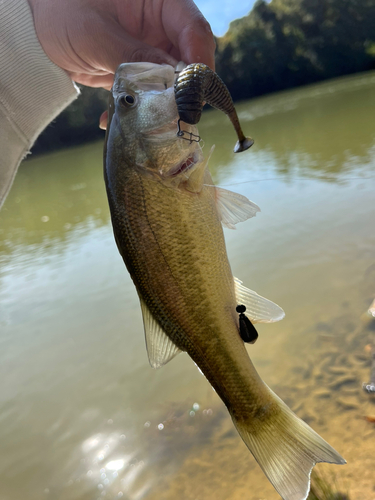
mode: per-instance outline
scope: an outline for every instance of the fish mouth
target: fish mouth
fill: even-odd
[[[192,169],[195,166],[198,161],[198,156],[195,154],[188,156],[188,158],[171,169],[168,173],[168,177],[175,177],[183,173],[185,173]]]

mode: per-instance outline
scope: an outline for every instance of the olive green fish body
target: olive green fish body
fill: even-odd
[[[269,389],[256,372],[239,333],[239,317],[235,307],[242,303],[251,322],[272,322],[284,317],[281,308],[243,286],[241,282],[233,277],[226,252],[222,224],[233,228],[235,224],[255,215],[259,208],[244,197],[214,186],[198,143],[181,140],[177,135],[178,112],[173,93],[174,68],[146,63],[138,63],[133,65],[121,65],[117,71],[109,107],[109,118],[104,155],[104,174],[116,243],[137,289],[143,316],[149,360],[153,367],[161,367],[181,351],[186,351],[204,374],[229,410],[237,430],[267,476],[284,500],[305,500],[308,494],[310,471],[317,461],[344,463],[342,457],[327,443],[302,421]],[[197,134],[195,126],[186,125],[188,133]]]
[[[117,244],[126,262],[138,292],[155,318],[168,336],[179,349],[186,351],[200,368],[229,409],[249,416],[268,399],[268,394],[259,394],[259,378],[252,365],[238,331],[238,316],[235,311],[236,305],[233,278],[227,257],[221,224],[219,220],[211,187],[206,187],[199,193],[192,193],[183,188],[172,188],[151,177],[136,174],[127,178],[121,190],[122,197],[112,211],[116,214],[113,221]]]

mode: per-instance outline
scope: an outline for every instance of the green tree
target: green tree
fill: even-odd
[[[32,149],[33,154],[37,154],[72,146],[91,141],[104,137],[104,132],[99,127],[99,118],[101,114],[107,107],[108,95],[108,91],[101,89],[95,89],[83,86],[79,86],[82,94],[62,113],[52,122],[38,138]]]
[[[218,39],[217,62],[217,69],[235,98],[245,98],[351,73],[375,68],[375,0],[274,0],[270,3],[258,0],[250,14],[246,17],[231,23],[228,33],[222,38]]]
[[[264,0],[258,0],[249,15],[233,22],[225,36],[216,39],[217,45],[216,67],[219,74],[227,85],[234,99],[242,99],[352,73],[375,69],[375,0],[272,0],[269,4]],[[73,145],[103,137],[103,132],[98,127],[99,116],[107,105],[107,91],[82,87],[82,95],[48,127],[38,140],[33,149],[37,153]]]

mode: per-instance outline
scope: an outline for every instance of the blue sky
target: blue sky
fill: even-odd
[[[256,0],[244,0],[240,1],[232,0],[194,0],[196,4],[211,25],[212,30],[216,36],[220,36],[224,35],[228,28],[231,21],[244,16],[248,14]]]

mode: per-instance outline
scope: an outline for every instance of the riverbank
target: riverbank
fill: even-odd
[[[360,2],[354,0],[274,0],[269,3],[263,0],[258,0],[249,15],[232,22],[228,31],[223,37],[217,38],[216,70],[228,87],[234,100],[241,100],[359,72],[375,69],[375,0]],[[32,149],[34,155],[81,144],[103,138],[105,133],[98,127],[100,114],[107,108],[108,93],[104,90],[81,87],[82,95],[58,117],[40,136]]]

